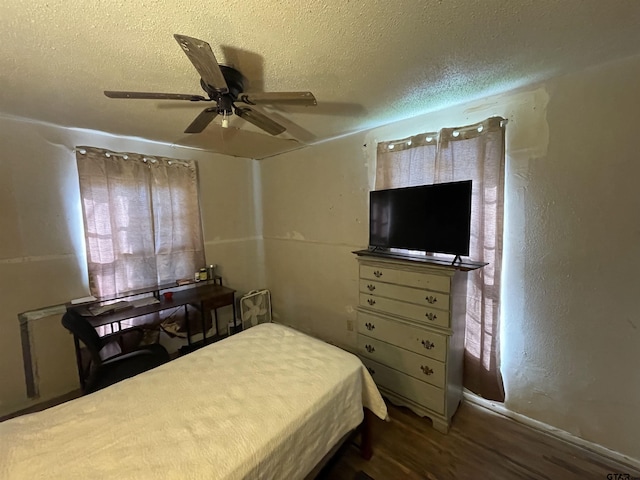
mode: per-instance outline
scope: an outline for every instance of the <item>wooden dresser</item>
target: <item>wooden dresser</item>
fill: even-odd
[[[395,404],[408,407],[419,415],[429,417],[438,431],[447,433],[453,416],[462,398],[462,381],[466,302],[466,279],[468,270],[480,267],[484,264],[450,265],[439,259],[435,262],[397,259],[374,255],[366,250],[358,253],[359,271],[359,305],[357,315],[357,343],[358,353],[385,397]]]

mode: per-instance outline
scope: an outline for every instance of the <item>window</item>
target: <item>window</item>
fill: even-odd
[[[116,295],[132,290],[173,282],[180,278],[192,278],[195,271],[205,264],[202,229],[198,197],[198,182],[196,162],[130,154],[121,154],[88,147],[78,147],[76,151],[85,234],[90,290],[97,297]]]
[[[493,117],[478,124],[457,128],[446,128],[437,133],[427,133],[400,140],[377,144],[376,189],[392,188],[432,183],[440,183],[472,179],[473,183],[470,259],[489,263],[484,268],[473,271],[468,277],[467,292],[467,318],[465,342],[465,363],[464,386],[487,399],[504,401],[504,391],[500,369],[499,332],[501,272],[502,257],[505,151],[505,119]]]

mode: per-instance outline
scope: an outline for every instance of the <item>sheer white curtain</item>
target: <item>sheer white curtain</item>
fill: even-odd
[[[408,186],[466,180],[473,180],[472,217],[470,252],[469,259],[489,263],[484,268],[470,272],[467,289],[467,318],[465,344],[464,386],[487,399],[504,401],[504,391],[500,367],[499,336],[500,293],[503,235],[505,149],[505,122],[503,118],[493,117],[474,125],[456,128],[447,128],[435,133],[427,133],[395,141],[380,143],[377,150],[376,189],[394,188]]]
[[[156,157],[147,157],[133,153],[119,154],[91,147],[77,147],[76,152],[85,232],[90,288],[92,294],[99,297],[111,296],[135,289],[150,287],[182,278],[192,278],[195,271],[203,266],[205,262],[199,204],[197,171],[195,162]]]

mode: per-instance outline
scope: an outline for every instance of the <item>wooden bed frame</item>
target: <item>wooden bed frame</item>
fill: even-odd
[[[347,433],[342,438],[323,458],[305,478],[304,480],[312,480],[316,478],[329,463],[334,459],[347,444],[354,441],[354,438],[360,435],[360,454],[363,459],[370,460],[373,454],[371,425],[375,416],[366,406],[363,410],[364,414],[364,418],[360,426],[353,431]]]

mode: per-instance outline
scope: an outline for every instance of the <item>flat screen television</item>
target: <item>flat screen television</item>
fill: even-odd
[[[381,249],[395,248],[422,251],[432,253],[443,253],[464,256],[469,256],[472,185],[472,180],[374,191],[370,191],[370,215],[369,244],[370,248]]]

